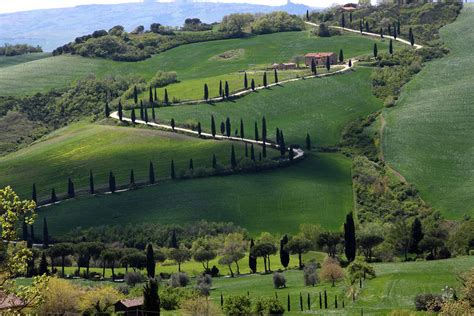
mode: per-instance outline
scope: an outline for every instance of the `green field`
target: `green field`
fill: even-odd
[[[449,55],[441,59],[431,62],[406,86],[396,107],[386,112],[387,125],[384,132],[383,143],[383,150],[387,161],[419,189],[423,198],[448,218],[461,218],[464,214],[474,216],[474,139],[472,135],[474,127],[472,100],[474,100],[473,78],[474,64],[472,57],[472,47],[474,47],[474,33],[470,30],[474,20],[474,6],[467,3],[457,21],[441,30],[442,39],[451,50]]]
[[[170,163],[173,158],[177,172],[188,167],[189,159],[193,159],[195,168],[212,166],[212,154],[216,154],[218,160],[224,165],[229,165],[231,143],[226,141],[201,140],[179,134],[167,133],[151,129],[110,126],[98,124],[83,123],[75,124],[55,132],[44,139],[22,150],[0,158],[0,187],[10,185],[24,198],[30,198],[32,184],[36,182],[38,198],[48,198],[52,187],[56,189],[56,194],[64,194],[67,189],[67,180],[70,176],[75,183],[76,189],[88,187],[90,168],[94,173],[96,187],[107,187],[109,171],[113,171],[117,180],[117,184],[127,184],[129,180],[130,169],[134,168],[136,182],[148,179],[148,165],[151,160],[154,164],[155,172],[157,177],[170,177]],[[240,143],[235,143],[237,156],[244,156],[244,150]]]
[[[240,125],[240,118],[245,122],[247,137],[254,137],[254,123],[258,122],[260,127],[262,116],[266,117],[269,138],[274,140],[276,127],[284,130],[285,142],[303,144],[307,133],[311,135],[313,144],[321,146],[332,146],[337,144],[340,139],[342,129],[351,121],[374,112],[382,107],[382,102],[372,95],[370,80],[371,69],[358,67],[353,72],[324,78],[310,79],[287,84],[254,93],[234,101],[222,102],[210,105],[206,104],[165,107],[158,109],[158,118],[168,122],[173,117],[178,124],[195,124],[200,121],[204,129],[210,130],[210,121],[211,113],[215,117],[217,124],[229,117],[236,128]]]
[[[49,230],[52,235],[65,233],[78,226],[84,227],[107,224],[118,225],[125,223],[155,222],[162,223],[190,223],[200,220],[232,222],[246,228],[252,233],[256,234],[265,231],[280,233],[293,232],[297,231],[300,223],[310,223],[319,224],[330,229],[339,229],[346,213],[352,209],[352,190],[350,172],[351,160],[336,154],[312,155],[291,167],[264,173],[163,182],[157,186],[144,188],[134,191],[105,196],[83,197],[39,210],[39,218],[47,217]],[[42,220],[38,219],[38,230]],[[229,144],[223,143],[226,150]],[[164,161],[167,167],[168,160]]]
[[[0,56],[0,68],[12,66],[29,62],[42,59],[49,57],[51,57],[51,53],[30,53],[32,54],[27,54],[15,56]]]
[[[164,71],[177,71],[179,81],[194,79],[207,78],[232,73],[278,62],[287,62],[295,55],[315,51],[333,51],[337,52],[342,48],[346,58],[371,53],[374,40],[356,35],[335,36],[330,38],[321,38],[311,37],[308,32],[290,32],[257,36],[243,39],[236,39],[207,42],[184,45],[160,54],[141,62],[117,62],[103,59],[83,58],[79,56],[64,56],[52,57],[13,66],[0,68],[0,89],[4,95],[32,94],[36,92],[44,92],[54,88],[65,86],[76,80],[91,74],[101,77],[109,75],[139,75],[148,80],[159,70]],[[234,49],[243,49],[244,53],[240,58],[229,60],[220,60],[212,57]],[[379,43],[380,50],[387,49],[387,43]],[[199,91],[202,91],[203,81],[199,86]]]

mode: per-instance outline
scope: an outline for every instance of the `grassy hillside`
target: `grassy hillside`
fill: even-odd
[[[31,54],[27,54],[16,56],[0,56],[0,68],[6,67],[29,62],[49,57],[51,57],[51,54],[47,53],[33,53]]]
[[[149,129],[120,127],[95,124],[79,123],[54,132],[44,140],[17,152],[0,158],[0,186],[11,185],[23,198],[30,198],[32,183],[36,183],[39,198],[48,198],[53,186],[59,194],[66,193],[68,176],[73,179],[76,189],[88,187],[89,179],[89,169],[94,171],[96,187],[107,186],[109,171],[113,171],[117,179],[117,184],[125,184],[129,183],[130,168],[134,168],[136,181],[148,180],[148,161],[153,161],[157,177],[169,177],[171,159],[175,160],[176,172],[189,166],[189,158],[193,159],[195,168],[212,166],[212,154],[214,153],[222,164],[229,165],[231,143],[222,141],[201,140],[184,136],[179,134],[166,133]],[[244,156],[244,151],[240,143],[236,143],[238,156]]]
[[[348,211],[352,209],[352,191],[350,173],[350,160],[339,155],[332,154],[310,155],[310,156],[291,167],[264,173],[239,175],[179,181],[169,181],[156,186],[114,195],[80,198],[43,209],[39,213],[40,217],[47,217],[50,233],[54,235],[64,233],[77,226],[83,227],[108,224],[135,223],[147,221],[165,223],[188,223],[198,220],[233,222],[246,228],[253,233],[264,231],[283,233],[297,231],[300,223],[318,223],[327,228],[338,229]],[[168,170],[168,167],[158,167],[157,170]],[[224,151],[228,150],[228,144],[224,144]],[[167,166],[168,160],[164,159],[163,163]],[[202,155],[207,156],[208,149]]]
[[[237,71],[255,68],[257,65],[288,61],[295,55],[315,51],[331,51],[338,52],[342,47],[346,57],[355,56],[371,52],[374,40],[353,35],[336,36],[329,38],[322,38],[310,37],[309,32],[288,32],[257,36],[247,38],[198,43],[181,46],[140,62],[118,62],[102,59],[83,58],[78,56],[61,56],[47,58],[24,64],[0,68],[0,89],[3,95],[14,95],[29,94],[46,91],[50,89],[67,85],[73,81],[93,73],[101,78],[107,75],[139,75],[148,80],[159,70],[166,71],[177,71],[179,80],[183,81],[191,79],[206,78],[232,73]],[[243,49],[244,53],[240,58],[229,60],[220,60],[213,57],[233,49]],[[387,43],[379,43],[379,50],[387,49]],[[204,82],[198,86],[200,92]]]
[[[472,133],[474,126],[472,103],[474,92],[472,85],[472,76],[474,65],[471,54],[474,43],[474,34],[469,30],[474,21],[474,6],[467,3],[457,21],[441,30],[441,36],[452,52],[445,58],[431,62],[406,86],[396,107],[386,112],[387,125],[384,132],[383,149],[387,161],[419,189],[423,198],[449,218],[460,218],[463,214],[474,215],[474,140]]]
[[[258,122],[260,127],[262,115],[266,117],[268,134],[271,139],[275,139],[275,131],[277,127],[283,129],[286,142],[303,144],[307,133],[311,135],[313,144],[322,145],[334,145],[339,141],[342,130],[347,123],[359,117],[368,115],[382,107],[381,102],[372,95],[370,80],[371,69],[365,68],[357,68],[353,73],[324,78],[306,80],[275,87],[265,91],[261,91],[231,102],[217,103],[213,105],[202,104],[198,105],[167,107],[158,109],[158,119],[169,120],[173,118],[179,123],[196,123],[200,121],[204,129],[210,130],[210,118],[212,113],[218,124],[228,116],[236,127],[240,124],[240,118],[245,122],[247,136],[254,137],[254,121]]]

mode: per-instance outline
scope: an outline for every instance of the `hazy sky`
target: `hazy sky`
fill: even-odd
[[[105,4],[118,3],[139,2],[143,2],[140,0],[0,0],[0,13],[12,12],[29,10],[49,8],[70,7],[83,4]],[[315,7],[325,7],[335,3],[343,3],[348,1],[338,0],[292,0],[296,3],[301,3]],[[286,0],[211,0],[209,1],[222,2],[242,2],[272,5],[281,5],[286,3]]]

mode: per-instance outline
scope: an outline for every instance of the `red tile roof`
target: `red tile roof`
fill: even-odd
[[[133,299],[125,299],[118,302],[116,303],[120,303],[123,305],[127,308],[136,307],[142,306],[143,304],[143,298],[135,298]]]

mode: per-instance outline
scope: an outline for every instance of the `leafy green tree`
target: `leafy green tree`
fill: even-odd
[[[79,244],[78,243],[77,252],[79,253],[86,268],[86,276],[89,277],[90,263],[91,259],[99,259],[101,255],[102,252],[105,248],[103,244],[98,242],[83,242]]]
[[[373,249],[384,241],[383,237],[374,233],[375,234],[369,233],[362,233],[358,238],[358,243],[361,250],[364,255],[367,262],[371,262],[371,261],[373,257]]]
[[[93,174],[92,170],[90,170],[89,179],[89,192],[90,194],[94,194],[95,193],[94,180]]]
[[[112,171],[111,173],[110,171],[109,176],[109,189],[111,193],[114,193],[116,189],[116,182],[115,177]]]
[[[216,134],[216,127],[215,120],[213,115],[211,115],[211,133],[214,138]]]
[[[231,160],[230,158],[231,164],[231,168],[234,169],[237,167],[237,163],[235,153],[234,145],[232,145],[231,154]]]
[[[346,257],[349,262],[355,261],[354,260],[356,255],[356,241],[355,226],[352,212],[350,212],[350,213],[346,215],[346,220],[344,224],[344,248]]]
[[[339,62],[342,63],[344,62],[344,54],[342,49],[340,49],[339,56]]]
[[[161,304],[159,295],[158,290],[158,283],[156,279],[150,279],[146,284],[143,290],[143,308],[146,312],[145,311],[145,315],[149,316],[154,315],[160,315],[160,308]]]
[[[210,272],[209,264],[211,260],[215,259],[217,256],[217,249],[220,245],[216,241],[210,238],[200,237],[193,242],[191,250],[192,254],[194,260],[201,263],[205,272],[208,273]]]
[[[136,118],[135,110],[136,109],[132,108],[131,115],[131,120],[133,124],[135,124]]]
[[[263,77],[263,86],[266,87],[267,87],[267,74],[268,73],[264,72]]]
[[[46,217],[44,217],[43,220],[43,249],[48,249],[49,247],[49,235],[47,223]]]
[[[172,160],[171,163],[171,169],[170,173],[171,179],[175,179],[176,177],[175,171],[174,160]]]
[[[317,241],[319,248],[327,252],[327,253],[330,257],[335,258],[337,253],[338,247],[341,243],[342,242],[342,238],[341,233],[337,232],[322,232],[318,237],[318,241]]]
[[[394,223],[388,234],[389,239],[389,243],[393,245],[395,251],[403,253],[405,260],[408,260],[408,253],[410,248],[411,242],[411,228],[405,219],[400,219]]]
[[[110,247],[101,252],[101,256],[103,265],[103,277],[105,277],[105,268],[108,264],[110,268],[112,273],[112,279],[115,280],[115,266],[117,262],[119,262],[123,255],[123,253],[121,249],[117,248],[112,248]]]
[[[262,257],[264,260],[264,268],[266,274],[267,272],[271,271],[270,264],[270,256],[276,253],[277,249],[273,243],[265,242],[261,243],[257,243],[252,249],[252,255],[255,257]],[[268,261],[268,266],[267,264]]]
[[[64,277],[65,275],[65,263],[66,257],[74,253],[74,249],[73,244],[69,243],[57,243],[48,250],[50,257],[55,258],[61,258],[61,276]]]
[[[347,271],[349,275],[349,279],[351,284],[355,284],[358,280],[369,278],[370,279],[375,277],[376,275],[374,268],[370,265],[364,262],[359,260],[355,260],[347,267]]]
[[[251,300],[249,296],[243,295],[237,295],[233,296],[228,296],[224,303],[223,310],[226,315],[250,315],[251,313]]]
[[[173,248],[178,248],[179,244],[178,243],[176,232],[176,230],[173,230],[171,235],[170,242],[170,247]]]
[[[256,86],[255,81],[252,77],[251,83],[251,87],[252,91],[255,91]]]
[[[206,100],[206,102],[209,98],[209,94],[208,85],[206,84],[204,84],[204,100]]]
[[[154,278],[155,276],[155,267],[156,265],[154,252],[153,247],[150,243],[147,245],[146,252],[146,264],[147,276],[150,278]]]
[[[303,268],[302,255],[303,254],[308,252],[311,248],[311,242],[307,238],[302,235],[297,235],[292,238],[291,238],[286,246],[287,251],[292,254],[297,254],[298,256],[299,264],[299,268],[302,269]]]
[[[169,256],[170,259],[174,261],[178,264],[178,271],[181,272],[181,267],[182,263],[183,263],[190,260],[191,258],[191,254],[190,250],[184,247],[180,247],[182,248],[174,248],[170,249]]]
[[[223,256],[219,262],[222,264],[227,264],[231,273],[232,278],[233,277],[233,273],[231,265],[233,262],[236,266],[236,270],[237,274],[240,274],[240,270],[238,262],[245,257],[245,250],[246,246],[245,245],[244,236],[240,233],[231,233],[226,236],[223,247],[222,252]]]
[[[119,101],[118,106],[118,110],[119,120],[122,121],[123,119],[123,111],[121,101]]]
[[[290,261],[290,257],[289,253],[286,248],[286,244],[287,245],[289,240],[287,235],[284,235],[282,239],[280,241],[280,261],[283,267],[286,268],[288,267]]]
[[[149,180],[150,184],[154,184],[155,182],[155,175],[153,163],[150,160],[149,165]]]

